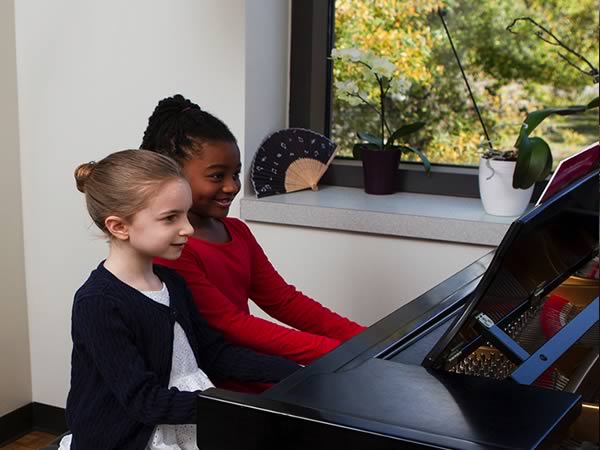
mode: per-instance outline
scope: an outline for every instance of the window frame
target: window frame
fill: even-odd
[[[330,122],[332,95],[332,62],[328,57],[333,47],[334,37],[335,0],[291,0],[289,123],[290,127],[308,128],[330,137]],[[432,170],[429,176],[425,174],[421,164],[410,162],[400,162],[396,179],[396,191],[441,195],[479,198],[478,175],[478,168],[473,166],[432,163]],[[363,187],[362,167],[360,161],[336,157],[321,180],[321,184],[360,188]],[[537,201],[547,182],[537,182],[534,189],[532,201]]]

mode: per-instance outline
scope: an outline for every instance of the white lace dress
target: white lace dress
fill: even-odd
[[[180,325],[176,322],[174,326],[173,352],[169,388],[175,387],[181,391],[191,391],[204,390],[214,386],[207,376],[199,367],[186,336]],[[176,425],[163,424],[156,426],[145,450],[197,450],[196,439],[196,424]],[[140,291],[150,299],[169,307],[169,293],[164,282],[161,291]],[[61,441],[59,450],[70,450],[71,435],[67,435]]]
[[[189,391],[204,390],[214,386],[207,376],[198,366],[196,359],[185,334],[180,325],[176,322],[174,326],[174,334],[172,363],[169,383],[169,387],[175,387],[181,391]],[[146,450],[196,450],[196,425],[192,424],[185,425],[157,425],[148,443]],[[161,291],[141,292],[153,300],[169,307],[169,294],[164,282]]]

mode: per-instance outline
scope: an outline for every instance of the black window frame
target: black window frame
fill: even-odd
[[[289,103],[289,126],[310,129],[330,137],[330,122],[332,95],[332,64],[328,57],[333,47],[334,37],[335,0],[291,0],[290,82]],[[473,166],[432,163],[431,175],[425,175],[421,163],[400,162],[396,179],[396,191],[429,194],[479,198],[478,175],[478,168]],[[321,180],[321,184],[360,188],[363,187],[362,167],[360,162],[347,158],[336,158]],[[544,189],[546,182],[539,182],[535,186],[532,201],[536,200]]]

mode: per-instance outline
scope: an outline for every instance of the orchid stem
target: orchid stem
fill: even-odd
[[[384,96],[385,96],[382,78],[375,74],[375,76],[379,85],[380,90],[380,94],[381,116],[380,114],[381,122],[381,139],[382,137],[381,146],[382,151],[385,147],[385,129],[386,125],[385,116],[385,111]]]

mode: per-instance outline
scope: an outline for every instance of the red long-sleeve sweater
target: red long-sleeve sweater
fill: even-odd
[[[271,264],[249,229],[241,220],[226,217],[223,221],[231,237],[231,241],[221,244],[190,238],[184,249],[180,258],[174,261],[157,258],[157,263],[172,267],[183,277],[192,293],[197,308],[210,325],[222,332],[227,339],[234,343],[252,348],[258,351],[286,357],[302,364],[307,364],[336,347],[341,342],[361,332],[363,327],[331,311],[284,281]],[[251,315],[248,304],[249,298],[272,317],[294,328],[285,327]]]

